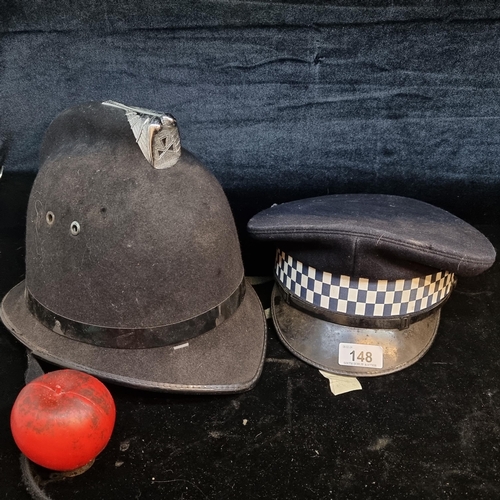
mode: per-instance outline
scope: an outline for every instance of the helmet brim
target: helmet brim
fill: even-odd
[[[195,393],[236,393],[251,389],[260,377],[264,362],[266,342],[266,322],[262,306],[254,289],[248,282],[245,296],[238,310],[218,327],[179,345],[141,349],[120,349],[100,347],[73,340],[58,334],[40,324],[28,309],[25,300],[25,285],[23,281],[10,290],[4,298],[0,308],[0,317],[8,330],[36,356],[56,365],[83,371],[107,381],[130,387],[157,391]]]
[[[370,377],[383,375],[399,371],[418,361],[429,349],[435,337],[438,327],[441,308],[438,308],[425,318],[412,324],[404,330],[394,329],[376,329],[345,326],[329,322],[315,317],[293,307],[284,301],[275,284],[272,296],[272,318],[279,337],[288,349],[297,357],[321,370],[335,374],[359,377]],[[344,365],[345,359],[343,354],[339,360],[339,344],[347,345],[377,346],[382,348],[382,367],[356,366]]]

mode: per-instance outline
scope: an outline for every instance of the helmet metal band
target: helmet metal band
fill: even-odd
[[[31,293],[27,287],[25,288],[26,302],[29,310],[42,325],[60,335],[77,341],[102,347],[128,349],[151,348],[177,344],[195,337],[214,329],[232,316],[239,307],[245,295],[245,282],[244,278],[234,292],[224,301],[215,307],[199,315],[177,323],[150,328],[118,328],[97,326],[68,319],[53,312],[40,303]]]

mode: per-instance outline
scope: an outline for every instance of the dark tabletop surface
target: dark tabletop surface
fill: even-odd
[[[396,374],[361,380],[363,390],[335,396],[330,392],[328,382],[317,370],[293,357],[281,344],[269,320],[269,342],[263,374],[254,390],[233,396],[188,396],[142,392],[108,384],[117,406],[116,426],[109,444],[86,473],[77,477],[62,479],[34,466],[33,470],[47,496],[53,499],[145,499],[149,498],[210,499],[266,498],[271,499],[416,498],[500,498],[500,417],[500,343],[497,338],[500,328],[500,263],[478,278],[461,279],[449,302],[445,305],[437,338],[429,352],[418,363]],[[26,352],[2,325],[0,329],[0,469],[0,498],[31,499],[22,480],[20,454],[10,434],[9,411],[24,382]],[[0,216],[0,291],[2,296],[24,276],[24,232],[21,222],[8,223],[12,213],[4,209]],[[475,224],[499,248],[500,226]],[[269,306],[270,284],[257,286],[265,307]],[[22,208],[27,187],[19,191],[18,205]],[[55,369],[43,363],[44,370]]]

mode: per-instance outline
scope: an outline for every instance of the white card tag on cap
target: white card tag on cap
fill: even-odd
[[[339,350],[338,361],[339,365],[372,368],[383,368],[383,350],[382,346],[359,344],[339,343]]]
[[[330,390],[334,395],[338,395],[353,391],[362,389],[361,385],[356,377],[345,376],[334,374],[319,370],[321,375],[322,375],[329,380]]]

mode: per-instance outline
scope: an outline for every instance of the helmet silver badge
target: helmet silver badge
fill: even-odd
[[[131,107],[111,100],[101,103],[104,105],[118,108],[124,110],[137,143],[148,162],[156,169],[165,169],[174,166],[180,157],[181,153],[181,145],[179,133],[176,120],[172,115],[137,107]]]

